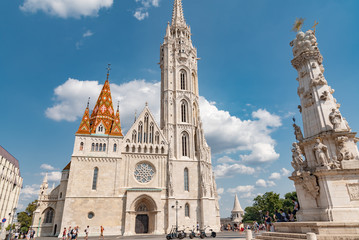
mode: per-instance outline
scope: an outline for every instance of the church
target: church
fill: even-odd
[[[199,224],[201,228],[208,226],[218,232],[220,225],[220,217],[217,190],[211,162],[211,150],[206,142],[200,116],[198,87],[197,50],[192,46],[191,31],[184,18],[181,0],[174,0],[172,22],[168,23],[163,43],[160,48],[161,88],[161,96],[160,123],[157,123],[147,104],[126,133],[122,132],[120,121],[120,110],[114,108],[111,94],[109,73],[94,108],[91,113],[88,105],[84,112],[79,128],[75,135],[74,147],[71,160],[63,170],[60,184],[50,190],[45,176],[38,199],[38,206],[34,214],[32,226],[39,236],[56,236],[61,234],[64,228],[79,226],[81,237],[89,224],[91,235],[99,235],[101,226],[105,228],[104,235],[167,234],[178,221],[178,226],[192,227]]]

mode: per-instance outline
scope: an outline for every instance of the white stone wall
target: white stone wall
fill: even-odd
[[[18,208],[17,207],[20,192],[22,185],[23,180],[20,174],[20,170],[13,165],[9,160],[2,156],[0,156],[0,180],[1,178],[0,185],[0,219],[5,218],[8,220],[5,224],[5,227],[12,222],[13,217],[14,213],[14,208]],[[8,214],[11,213],[11,215]]]

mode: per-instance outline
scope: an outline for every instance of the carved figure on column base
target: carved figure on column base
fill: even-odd
[[[293,125],[295,132],[294,130],[295,137],[296,135],[296,140],[301,141],[304,139],[303,134],[300,127],[294,123]]]
[[[336,138],[337,142],[337,146],[338,144],[337,150],[338,148],[338,154],[337,158],[339,161],[346,160],[353,160],[355,158],[353,153],[349,151],[346,147],[346,142],[348,141],[348,137],[343,136]]]
[[[304,171],[302,174],[301,181],[300,179],[300,184],[302,184],[302,186],[313,198],[317,198],[318,197],[320,188],[318,184],[316,176],[312,175],[309,171]]]
[[[328,168],[329,169],[330,169],[329,164],[329,155],[327,146],[322,143],[320,139],[318,139],[317,138],[316,143],[313,148],[314,153],[316,158],[316,160],[319,166]]]
[[[340,126],[342,122],[342,117],[338,109],[333,108],[331,113],[329,115],[329,119],[332,125],[333,125],[333,130],[335,131],[339,131],[340,129],[341,131]]]
[[[322,73],[320,73],[317,77],[311,80],[310,86],[313,87],[321,85],[327,85],[327,82]]]
[[[303,172],[305,167],[305,163],[303,159],[301,150],[298,144],[297,143],[293,143],[292,154],[292,160],[291,164],[295,171],[294,171],[292,175],[294,176],[298,176],[299,175]]]

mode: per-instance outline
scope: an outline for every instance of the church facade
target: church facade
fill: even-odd
[[[63,169],[61,181],[57,187],[49,190],[46,177],[41,187],[37,209],[34,214],[33,227],[39,236],[48,236],[59,235],[65,227],[80,226],[80,237],[86,226],[90,225],[90,235],[98,235],[102,225],[105,235],[167,234],[176,223],[176,209],[178,209],[178,225],[192,228],[199,223],[201,227],[209,226],[215,230],[219,230],[220,222],[218,198],[211,160],[211,151],[205,140],[199,109],[197,59],[197,51],[192,45],[190,28],[185,22],[181,0],[174,0],[172,22],[168,24],[164,41],[160,48],[161,88],[161,108],[160,123],[157,124],[147,104],[126,134],[122,133],[119,108],[115,111],[113,106],[109,80],[109,73],[91,115],[88,105],[85,111],[79,128],[75,135],[74,148],[70,163]]]

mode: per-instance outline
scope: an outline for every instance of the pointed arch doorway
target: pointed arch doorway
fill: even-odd
[[[138,234],[142,234],[153,233],[155,229],[156,215],[156,205],[151,197],[145,195],[140,197],[139,197],[135,203],[135,233]]]

